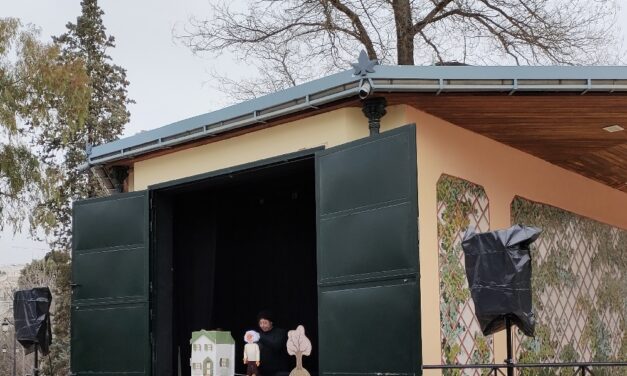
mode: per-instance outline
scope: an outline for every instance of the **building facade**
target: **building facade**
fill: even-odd
[[[373,289],[416,281],[415,289],[393,290],[394,302],[373,293],[373,305],[390,304],[387,318],[370,320],[392,328],[393,336],[373,339],[389,348],[395,337],[408,349],[409,359],[397,354],[398,363],[445,364],[499,363],[505,356],[505,333],[484,338],[480,333],[465,278],[460,238],[469,225],[483,231],[505,228],[517,223],[542,227],[543,234],[532,251],[534,259],[534,303],[538,319],[536,338],[516,337],[516,357],[522,361],[624,361],[627,356],[626,298],[627,212],[627,131],[609,132],[602,128],[614,125],[627,129],[627,70],[594,68],[378,67],[375,73],[359,77],[347,72],[217,112],[204,115],[94,149],[90,159],[91,168],[111,187],[138,194],[191,186],[195,182],[219,185],[240,172],[315,155],[315,193],[317,241],[318,295],[320,372],[350,373],[350,364],[327,352],[324,348],[345,349],[339,339],[359,332],[341,330],[352,325],[349,316],[361,325],[358,312],[348,313],[326,301],[325,292],[340,284],[356,284],[340,300],[346,305],[364,289]],[[344,192],[344,200],[358,202],[353,207],[325,213],[324,194],[329,179],[339,179],[363,168],[364,176],[376,174],[366,192],[381,190],[383,196],[396,188],[380,188],[390,181],[405,183],[408,176],[412,179],[402,195],[359,206],[359,190]],[[380,135],[370,135],[362,101],[357,98],[365,82],[369,83],[369,95],[387,99],[386,114],[381,118]],[[326,246],[347,249],[365,237],[374,250],[363,258],[371,263],[390,263],[387,270],[376,270],[358,261],[358,253],[350,253],[350,260],[321,256]],[[386,221],[377,219],[350,222],[351,217],[385,209],[396,205],[413,209],[391,220],[392,226],[378,233]],[[373,372],[421,373],[420,365],[396,369],[394,355],[383,352],[389,358],[366,361]],[[402,137],[399,144],[375,150],[360,164],[358,151],[372,140],[392,139]],[[351,169],[327,174],[337,150],[349,151],[345,159],[352,159]],[[395,252],[394,240],[378,244],[379,239],[399,229],[397,247],[415,249],[411,256]],[[350,261],[350,278],[333,274],[335,266]],[[376,223],[370,231],[354,230],[354,223]],[[410,152],[386,163],[386,157],[401,149]],[[391,265],[396,257],[408,257],[407,266]],[[324,237],[345,239],[340,246]],[[160,212],[177,210],[175,206],[164,205]],[[405,331],[393,324],[397,319],[407,326]],[[246,237],[253,233],[244,228],[237,236]],[[253,186],[257,180],[251,175],[246,186]],[[259,205],[271,196],[255,197]],[[395,316],[395,311],[407,309],[405,315]],[[210,220],[219,225],[224,215]],[[173,252],[184,252],[174,242]],[[291,198],[302,194],[294,187]],[[156,247],[147,240],[148,250]]]

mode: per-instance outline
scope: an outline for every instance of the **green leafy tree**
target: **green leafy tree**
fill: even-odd
[[[85,121],[85,126],[70,134],[66,143],[63,139],[63,128],[51,128],[41,135],[39,141],[46,161],[62,160],[56,166],[62,182],[55,189],[55,193],[47,204],[47,216],[54,218],[52,231],[51,244],[54,250],[69,251],[71,246],[71,204],[75,200],[102,195],[102,190],[93,176],[79,171],[79,166],[86,161],[88,147],[112,141],[119,137],[130,118],[130,114],[126,106],[132,102],[127,95],[128,82],[125,69],[112,63],[111,57],[107,54],[107,50],[116,46],[114,36],[108,36],[102,21],[103,12],[99,7],[96,0],[85,0],[81,2],[82,12],[75,22],[66,24],[67,32],[57,37],[53,38],[61,50],[61,59],[66,62],[84,61],[87,74],[90,80],[91,95],[88,104],[88,111]]]
[[[46,215],[45,202],[52,196],[59,177],[56,167],[38,158],[42,148],[34,142],[51,130],[55,130],[58,144],[66,144],[73,134],[80,132],[87,117],[90,90],[88,77],[81,59],[71,61],[61,59],[60,47],[39,40],[37,30],[32,27],[24,27],[18,19],[3,17],[0,21],[0,230],[6,223],[16,231],[21,229],[24,220],[30,220],[31,230],[41,226],[47,228],[54,223],[54,218]],[[50,268],[43,267],[50,262],[42,260],[29,265],[20,279],[21,285],[50,285],[54,291],[54,281],[47,272]],[[60,264],[52,269],[67,270],[67,266]]]
[[[107,35],[102,20],[103,13],[96,0],[85,0],[81,2],[82,10],[75,23],[68,23],[66,33],[53,38],[60,51],[60,61],[69,64],[83,61],[89,81],[90,95],[87,102],[87,110],[83,127],[74,128],[69,133],[61,123],[47,128],[36,136],[42,160],[49,166],[49,174],[56,174],[55,185],[49,188],[48,200],[39,212],[40,222],[48,224],[49,240],[52,251],[46,257],[53,267],[55,275],[51,287],[55,301],[53,321],[53,333],[55,340],[51,348],[50,356],[43,360],[42,373],[52,375],[65,375],[69,373],[70,344],[70,327],[69,323],[71,290],[71,265],[70,252],[71,248],[72,202],[85,198],[99,196],[104,193],[94,176],[85,171],[81,171],[80,166],[86,162],[88,147],[112,141],[122,134],[124,126],[129,120],[130,114],[126,107],[131,101],[127,95],[128,82],[125,70],[112,62],[107,50],[115,47],[114,37]]]
[[[19,230],[24,219],[30,219],[33,228],[42,221],[49,223],[45,215],[41,215],[41,203],[50,193],[50,187],[54,185],[55,174],[48,166],[40,162],[31,141],[49,129],[57,129],[59,142],[65,142],[70,135],[80,130],[87,115],[87,106],[89,95],[88,77],[85,73],[82,60],[61,61],[59,47],[41,42],[35,28],[22,26],[19,20],[12,18],[0,18],[0,230],[7,224]]]

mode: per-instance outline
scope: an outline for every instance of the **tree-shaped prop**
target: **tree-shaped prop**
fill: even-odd
[[[289,376],[310,376],[309,372],[302,367],[302,359],[303,355],[310,356],[312,349],[311,341],[305,336],[305,328],[300,324],[296,329],[288,332],[287,350],[290,355],[296,356],[296,367],[291,371]]]

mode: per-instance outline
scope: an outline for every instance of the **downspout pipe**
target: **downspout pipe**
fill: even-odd
[[[380,120],[386,113],[387,100],[383,97],[375,97],[373,98],[367,98],[362,101],[362,111],[364,115],[368,118],[368,122],[370,134],[370,136],[374,136],[380,134]]]

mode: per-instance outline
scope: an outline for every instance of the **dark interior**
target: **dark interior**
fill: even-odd
[[[155,374],[162,375],[190,374],[190,337],[192,331],[220,329],[230,331],[236,342],[236,373],[246,373],[241,360],[244,331],[251,329],[257,330],[256,315],[260,310],[271,309],[275,315],[275,326],[290,330],[302,323],[314,349],[311,356],[304,359],[304,366],[314,375],[318,370],[317,347],[317,309],[315,199],[313,158],[301,158],[209,178],[204,180],[154,191],[153,202],[156,228],[152,246],[156,254],[153,270],[153,331],[155,338]]]

